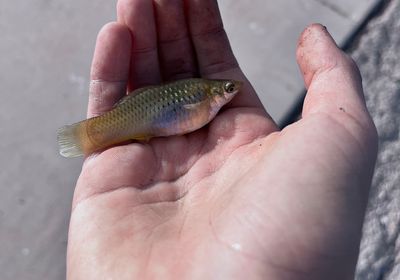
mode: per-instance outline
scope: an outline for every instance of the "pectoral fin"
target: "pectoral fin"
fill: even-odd
[[[187,104],[183,106],[185,109],[190,110],[197,110],[199,109],[208,102],[208,100],[205,100],[201,101],[197,103],[191,104]]]

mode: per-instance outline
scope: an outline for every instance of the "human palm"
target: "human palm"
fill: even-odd
[[[238,67],[223,29],[215,0],[189,0],[185,2],[160,0],[154,1],[120,0],[118,6],[118,23],[109,24],[100,32],[92,66],[92,79],[88,116],[98,115],[110,109],[124,94],[126,87],[130,90],[145,85],[197,75],[209,78],[228,78],[244,81],[245,85],[236,98],[206,127],[187,135],[153,139],[147,143],[131,143],[111,148],[86,159],[75,191],[68,246],[68,278],[73,279],[185,279],[244,279],[351,279],[357,257],[360,233],[376,151],[376,134],[362,99],[362,90],[356,67],[336,46],[324,27],[313,25],[303,33],[298,49],[298,59],[308,91],[301,120],[280,131],[264,110],[254,91]]]

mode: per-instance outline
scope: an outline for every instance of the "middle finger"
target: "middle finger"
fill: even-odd
[[[196,76],[196,65],[195,56],[191,41],[187,27],[184,10],[184,5],[182,0],[154,0],[155,11],[158,35],[158,46],[161,69],[163,79],[167,81],[193,77]]]
[[[132,47],[131,62],[129,91],[143,86],[150,85],[159,84],[161,81],[158,59],[157,38],[155,21],[152,2],[148,0],[119,0],[117,6],[118,18],[118,22],[124,24],[130,29],[132,36]]]

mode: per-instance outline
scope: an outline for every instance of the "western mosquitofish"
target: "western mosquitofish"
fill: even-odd
[[[83,155],[87,155],[105,148],[130,140],[147,140],[156,137],[186,134],[202,127],[211,121],[222,107],[231,100],[238,92],[243,82],[231,80],[210,80],[193,78],[169,83],[158,86],[151,86],[138,89],[132,92],[123,98],[108,113],[70,125],[64,126],[58,130],[58,141],[60,148],[60,154],[65,157],[75,157]]]

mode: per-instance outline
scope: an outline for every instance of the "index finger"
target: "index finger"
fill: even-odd
[[[125,95],[126,91],[127,83],[129,72],[131,41],[130,33],[128,28],[121,24],[113,22],[104,26],[99,33],[96,44],[91,70],[91,74],[90,91],[87,116],[92,117],[102,114],[110,110],[119,99]]]

